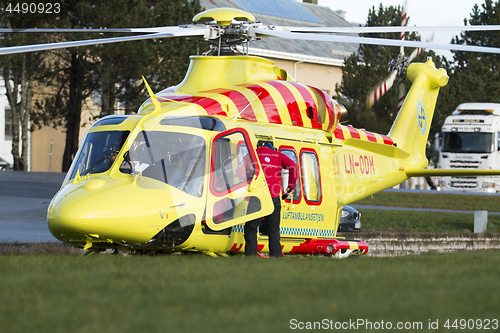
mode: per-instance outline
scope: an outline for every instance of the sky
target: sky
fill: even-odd
[[[464,26],[463,19],[465,18],[469,19],[473,8],[476,3],[481,7],[485,0],[407,0],[407,11],[409,19],[408,25],[419,26]],[[318,0],[318,4],[322,6],[327,6],[334,10],[340,9],[346,12],[345,17],[347,21],[364,24],[368,15],[368,11],[373,5],[377,9],[381,2],[384,7],[393,6],[404,5],[404,0],[399,1],[393,0],[350,0],[346,1],[332,0]],[[460,34],[460,32],[435,32],[434,43],[449,43],[453,37]],[[437,54],[445,56],[451,60],[452,56],[451,51],[435,50]],[[432,33],[430,32],[421,32],[420,34],[424,42]]]

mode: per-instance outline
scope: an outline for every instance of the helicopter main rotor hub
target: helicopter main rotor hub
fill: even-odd
[[[211,49],[205,53],[207,54],[220,55],[230,53],[237,53],[236,46],[246,44],[248,49],[248,43],[254,40],[260,40],[252,29],[262,27],[262,23],[256,21],[255,17],[251,14],[241,10],[232,8],[218,8],[205,11],[197,15],[193,18],[193,22],[199,25],[201,24],[207,26],[207,31],[203,38],[203,40],[211,45]]]

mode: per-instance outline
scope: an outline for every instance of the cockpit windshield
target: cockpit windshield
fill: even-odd
[[[92,174],[105,172],[110,169],[118,153],[129,134],[129,131],[102,131],[89,133],[77,157],[76,166],[73,170],[70,179],[74,178],[77,172],[78,171],[81,176],[88,174]]]
[[[124,156],[124,161],[120,167],[120,171],[124,173],[138,174],[142,172],[143,176],[155,179],[163,182],[196,197],[201,197],[203,190],[205,166],[205,149],[206,144],[203,138],[189,134],[160,131],[141,131],[132,144],[130,149]]]

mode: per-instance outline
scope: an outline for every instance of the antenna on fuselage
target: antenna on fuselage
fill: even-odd
[[[155,105],[155,110],[154,108],[153,113],[158,109],[156,108],[161,108],[161,104],[156,97],[153,92],[146,80],[144,76],[142,76],[144,82],[147,89],[149,95],[152,101],[153,105]]]

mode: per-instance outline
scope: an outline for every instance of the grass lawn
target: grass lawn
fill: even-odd
[[[353,203],[361,213],[362,230],[391,231],[424,232],[474,232],[474,214],[439,212],[417,211],[390,210],[365,209],[362,205],[390,206],[397,207],[422,208],[472,211],[479,210],[486,210],[490,212],[500,212],[500,196],[480,195],[445,194],[436,191],[435,193],[401,192],[381,192]],[[500,216],[489,214],[487,232],[500,233]]]
[[[437,191],[433,193],[403,192],[397,192],[383,191],[358,201],[352,204],[357,204],[404,207],[417,208],[426,208],[475,211],[476,210],[487,210],[490,212],[500,212],[500,195],[476,195],[454,194],[445,194]]]
[[[362,230],[393,231],[420,232],[457,232],[474,233],[474,214],[452,213],[417,211],[362,209],[361,206],[357,208],[361,212]],[[496,233],[500,232],[500,215],[489,215],[487,228],[486,232]]]
[[[363,257],[339,260],[323,257],[308,258],[291,257],[280,260],[241,257],[215,258],[198,255],[146,257],[140,256],[125,257],[105,255],[90,257],[80,257],[73,255],[0,255],[0,326],[2,332],[269,332],[292,331],[291,324],[322,322],[335,323],[361,320],[396,324],[400,322],[422,323],[422,329],[427,330],[429,321],[439,320],[440,331],[449,331],[441,327],[447,319],[500,319],[500,287],[496,277],[500,275],[500,251],[478,251],[467,253],[430,254],[390,258]]]

